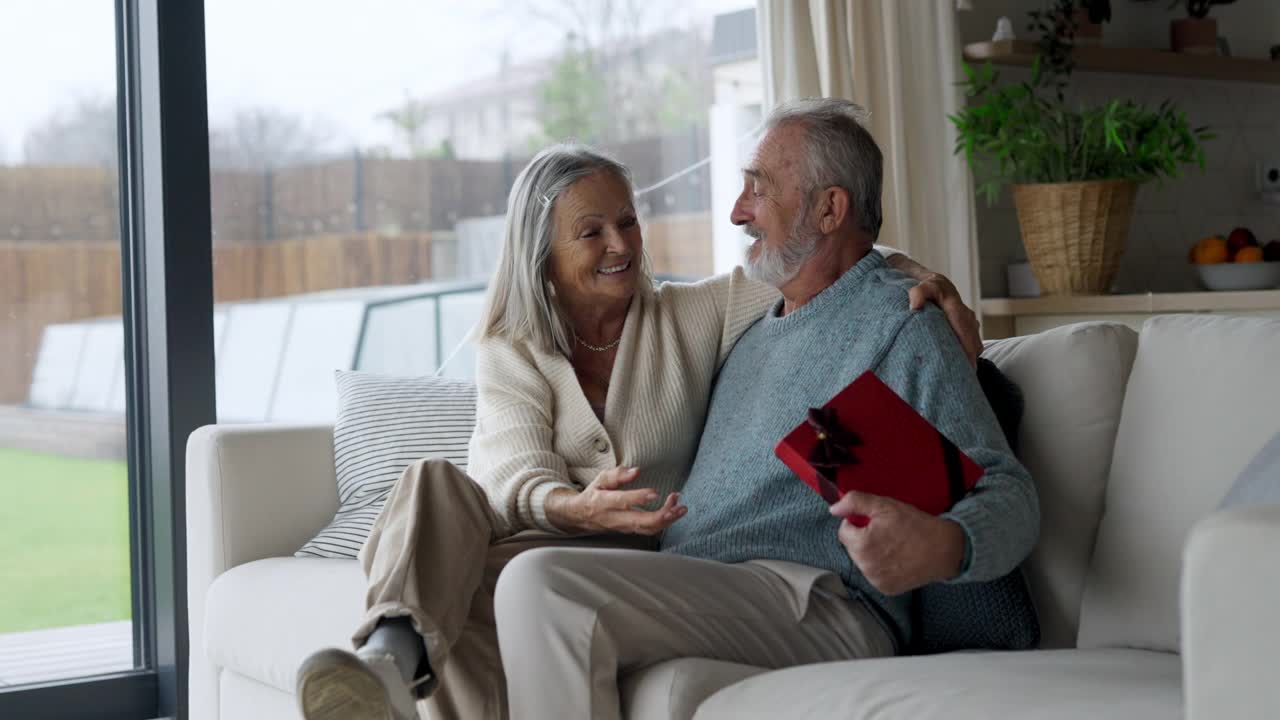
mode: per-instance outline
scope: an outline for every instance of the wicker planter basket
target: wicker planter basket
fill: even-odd
[[[1044,295],[1082,295],[1107,293],[1118,268],[1132,217],[1137,184],[1129,179],[1085,182],[1013,185],[1013,192],[1022,238],[1031,268]]]

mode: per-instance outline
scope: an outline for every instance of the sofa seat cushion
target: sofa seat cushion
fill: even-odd
[[[752,718],[826,718],[892,720],[954,720],[958,718],[1036,718],[1040,720],[1070,720],[1108,718],[1135,720],[1177,718],[1182,708],[1180,659],[1177,655],[1140,650],[1112,649],[1108,650],[1046,650],[1019,652],[965,652],[940,655],[851,661],[804,666],[758,675],[719,691],[698,708],[697,720],[744,720]]]
[[[219,711],[218,720],[304,720],[300,712],[292,690],[286,692],[251,679],[231,670],[224,670],[219,677]]]
[[[701,658],[680,658],[659,663],[625,675],[620,680],[619,689],[624,717],[628,720],[689,720],[703,701],[718,691],[745,679],[768,672],[766,669],[737,663]]]
[[[271,558],[240,565],[217,577],[208,591],[204,622],[209,660],[253,680],[293,694],[297,670],[308,655],[323,647],[351,648],[350,637],[363,615],[366,583],[359,563],[349,559]]]

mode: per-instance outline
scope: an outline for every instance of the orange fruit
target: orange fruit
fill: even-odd
[[[1228,248],[1226,240],[1218,236],[1212,236],[1203,239],[1197,244],[1194,250],[1194,261],[1198,264],[1214,264],[1227,262],[1229,258]]]
[[[1238,250],[1235,256],[1234,262],[1239,263],[1243,263],[1262,262],[1264,258],[1264,253],[1262,247],[1252,246],[1246,246]]]

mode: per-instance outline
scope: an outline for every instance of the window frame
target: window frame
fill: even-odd
[[[127,409],[131,584],[135,671],[33,685],[0,691],[0,716],[50,720],[92,717],[108,720],[142,720],[159,717],[187,718],[188,621],[186,610],[185,455],[187,437],[198,427],[215,422],[212,247],[203,0],[115,0],[115,16],[122,298]]]

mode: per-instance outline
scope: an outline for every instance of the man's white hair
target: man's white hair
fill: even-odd
[[[805,130],[805,142],[801,151],[803,204],[801,210],[806,215],[811,208],[814,195],[821,189],[837,186],[849,193],[851,208],[859,227],[869,234],[873,240],[877,238],[882,224],[881,196],[883,171],[883,156],[877,144],[865,126],[870,114],[854,102],[834,98],[806,98],[780,104],[770,114],[765,125],[765,133],[782,126],[795,125]]]

